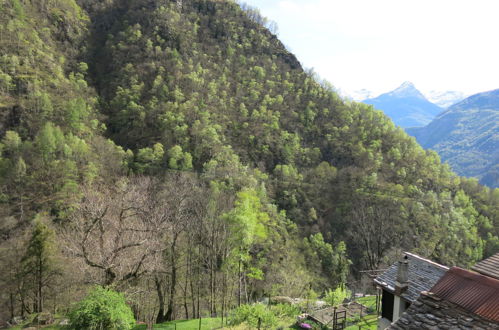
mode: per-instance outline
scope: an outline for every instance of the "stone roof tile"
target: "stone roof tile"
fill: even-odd
[[[394,330],[447,329],[472,329],[495,330],[499,329],[499,324],[495,321],[484,318],[449,301],[438,297],[430,292],[422,292],[420,296],[398,320],[387,329]]]
[[[400,296],[410,302],[412,302],[416,300],[422,291],[428,291],[445,273],[449,268],[414,254],[405,252],[405,254],[408,258],[409,265],[408,274],[408,288],[406,292]],[[397,276],[397,272],[398,262],[396,262],[386,271],[377,277],[374,282],[391,292],[395,292],[395,284]]]

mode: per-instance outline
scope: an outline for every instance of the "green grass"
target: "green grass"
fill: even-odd
[[[361,304],[373,310],[377,309],[376,308],[376,296],[365,296],[367,297],[362,297],[357,299],[356,301]]]
[[[370,329],[374,330],[377,329],[377,316],[375,311],[376,309],[376,296],[369,296],[363,297],[357,299],[356,301],[361,304],[373,311],[372,313],[367,315],[363,315],[362,319],[355,324],[346,328],[346,330],[354,330],[363,329]]]
[[[199,319],[195,319],[191,320],[177,320],[160,324],[156,324],[152,327],[155,329],[172,330],[176,329],[179,330],[195,330],[199,329]],[[205,330],[218,329],[222,327],[222,322],[221,318],[206,318],[201,320],[201,329]],[[138,325],[132,329],[135,330],[143,330],[147,329],[147,325]],[[224,321],[225,324],[225,318]]]
[[[170,330],[178,329],[177,330],[199,330],[199,319],[195,319],[193,320],[178,320],[164,323],[160,324],[156,324],[152,327],[155,329]],[[222,329],[222,323],[221,318],[206,318],[201,320],[201,329],[203,330]],[[65,326],[51,325],[46,327],[42,327],[42,329],[47,330],[58,330],[65,329]],[[148,326],[144,325],[138,325],[133,328],[133,330],[146,330]],[[26,322],[21,325],[9,328],[10,329],[20,330],[30,322]],[[225,318],[224,321],[225,324]]]
[[[192,320],[178,320],[154,325],[153,329],[174,330],[174,329],[181,330],[199,330],[199,319],[194,319]],[[365,315],[357,324],[345,328],[349,330],[358,330],[360,325],[362,329],[377,329],[377,318],[376,314]],[[222,329],[222,322],[221,318],[203,318],[201,321],[201,329],[203,330]],[[295,324],[296,320],[292,317],[284,317],[279,320],[278,326],[284,329],[295,329],[299,328]],[[376,296],[369,296],[367,297],[358,298],[356,301],[373,310],[375,310],[376,304]],[[238,326],[229,327],[225,325],[226,321],[224,318],[224,329],[246,330],[249,328],[245,323]],[[52,325],[42,329],[53,330],[61,330],[65,327]],[[133,330],[147,330],[147,325],[138,325],[133,328]],[[22,329],[22,326],[17,326],[9,329]]]
[[[359,327],[364,330],[365,329],[376,330],[377,328],[377,316],[376,314],[372,314],[364,317],[363,317],[361,321],[354,325],[347,327],[346,330],[357,330],[360,328]]]
[[[154,325],[154,329],[175,330],[175,323],[177,326],[177,330],[199,330],[199,319],[195,319],[193,320],[180,320],[158,324]],[[201,329],[206,330],[218,329],[222,329],[221,318],[207,318],[202,320]],[[294,326],[295,322],[295,318],[282,318],[276,327],[282,327],[282,329],[298,329]],[[252,328],[245,323],[235,326],[226,326],[224,318],[224,329],[241,330],[247,330]],[[132,330],[143,330],[147,329],[146,325],[138,325]]]

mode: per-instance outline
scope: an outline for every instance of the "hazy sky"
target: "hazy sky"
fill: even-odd
[[[365,88],[380,93],[394,89],[405,81],[411,81],[422,91],[437,90],[441,91],[456,90],[469,94],[499,88],[499,0],[240,0],[252,6],[259,8],[262,14],[277,23],[279,38],[294,53],[306,68],[314,68],[319,75],[332,83],[336,88],[349,92]]]

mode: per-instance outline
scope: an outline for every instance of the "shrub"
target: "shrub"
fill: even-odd
[[[333,290],[329,289],[325,294],[325,302],[332,306],[335,306],[342,303],[346,298],[350,297],[351,293],[348,289],[347,289],[340,286]]]
[[[75,329],[107,329],[126,330],[131,329],[135,324],[135,320],[132,312],[130,308],[126,303],[123,295],[110,289],[104,288],[97,286],[81,301],[77,303],[69,315],[70,323],[70,328]]]
[[[279,318],[286,317],[294,317],[302,313],[299,307],[293,305],[285,304],[276,304],[271,307],[271,309],[275,315]]]
[[[263,328],[274,328],[277,324],[277,319],[276,315],[263,304],[258,303],[251,305],[242,305],[235,310],[231,322],[234,325],[240,324],[245,322],[252,327],[257,328],[259,325]]]

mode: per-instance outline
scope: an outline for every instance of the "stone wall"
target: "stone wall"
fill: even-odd
[[[401,317],[398,321],[391,325],[388,329],[403,330],[429,329],[431,330],[448,329],[452,330],[467,329],[499,329],[499,324],[495,322],[485,319],[477,315],[465,310],[454,304],[439,298],[427,292],[422,292],[420,296]]]

